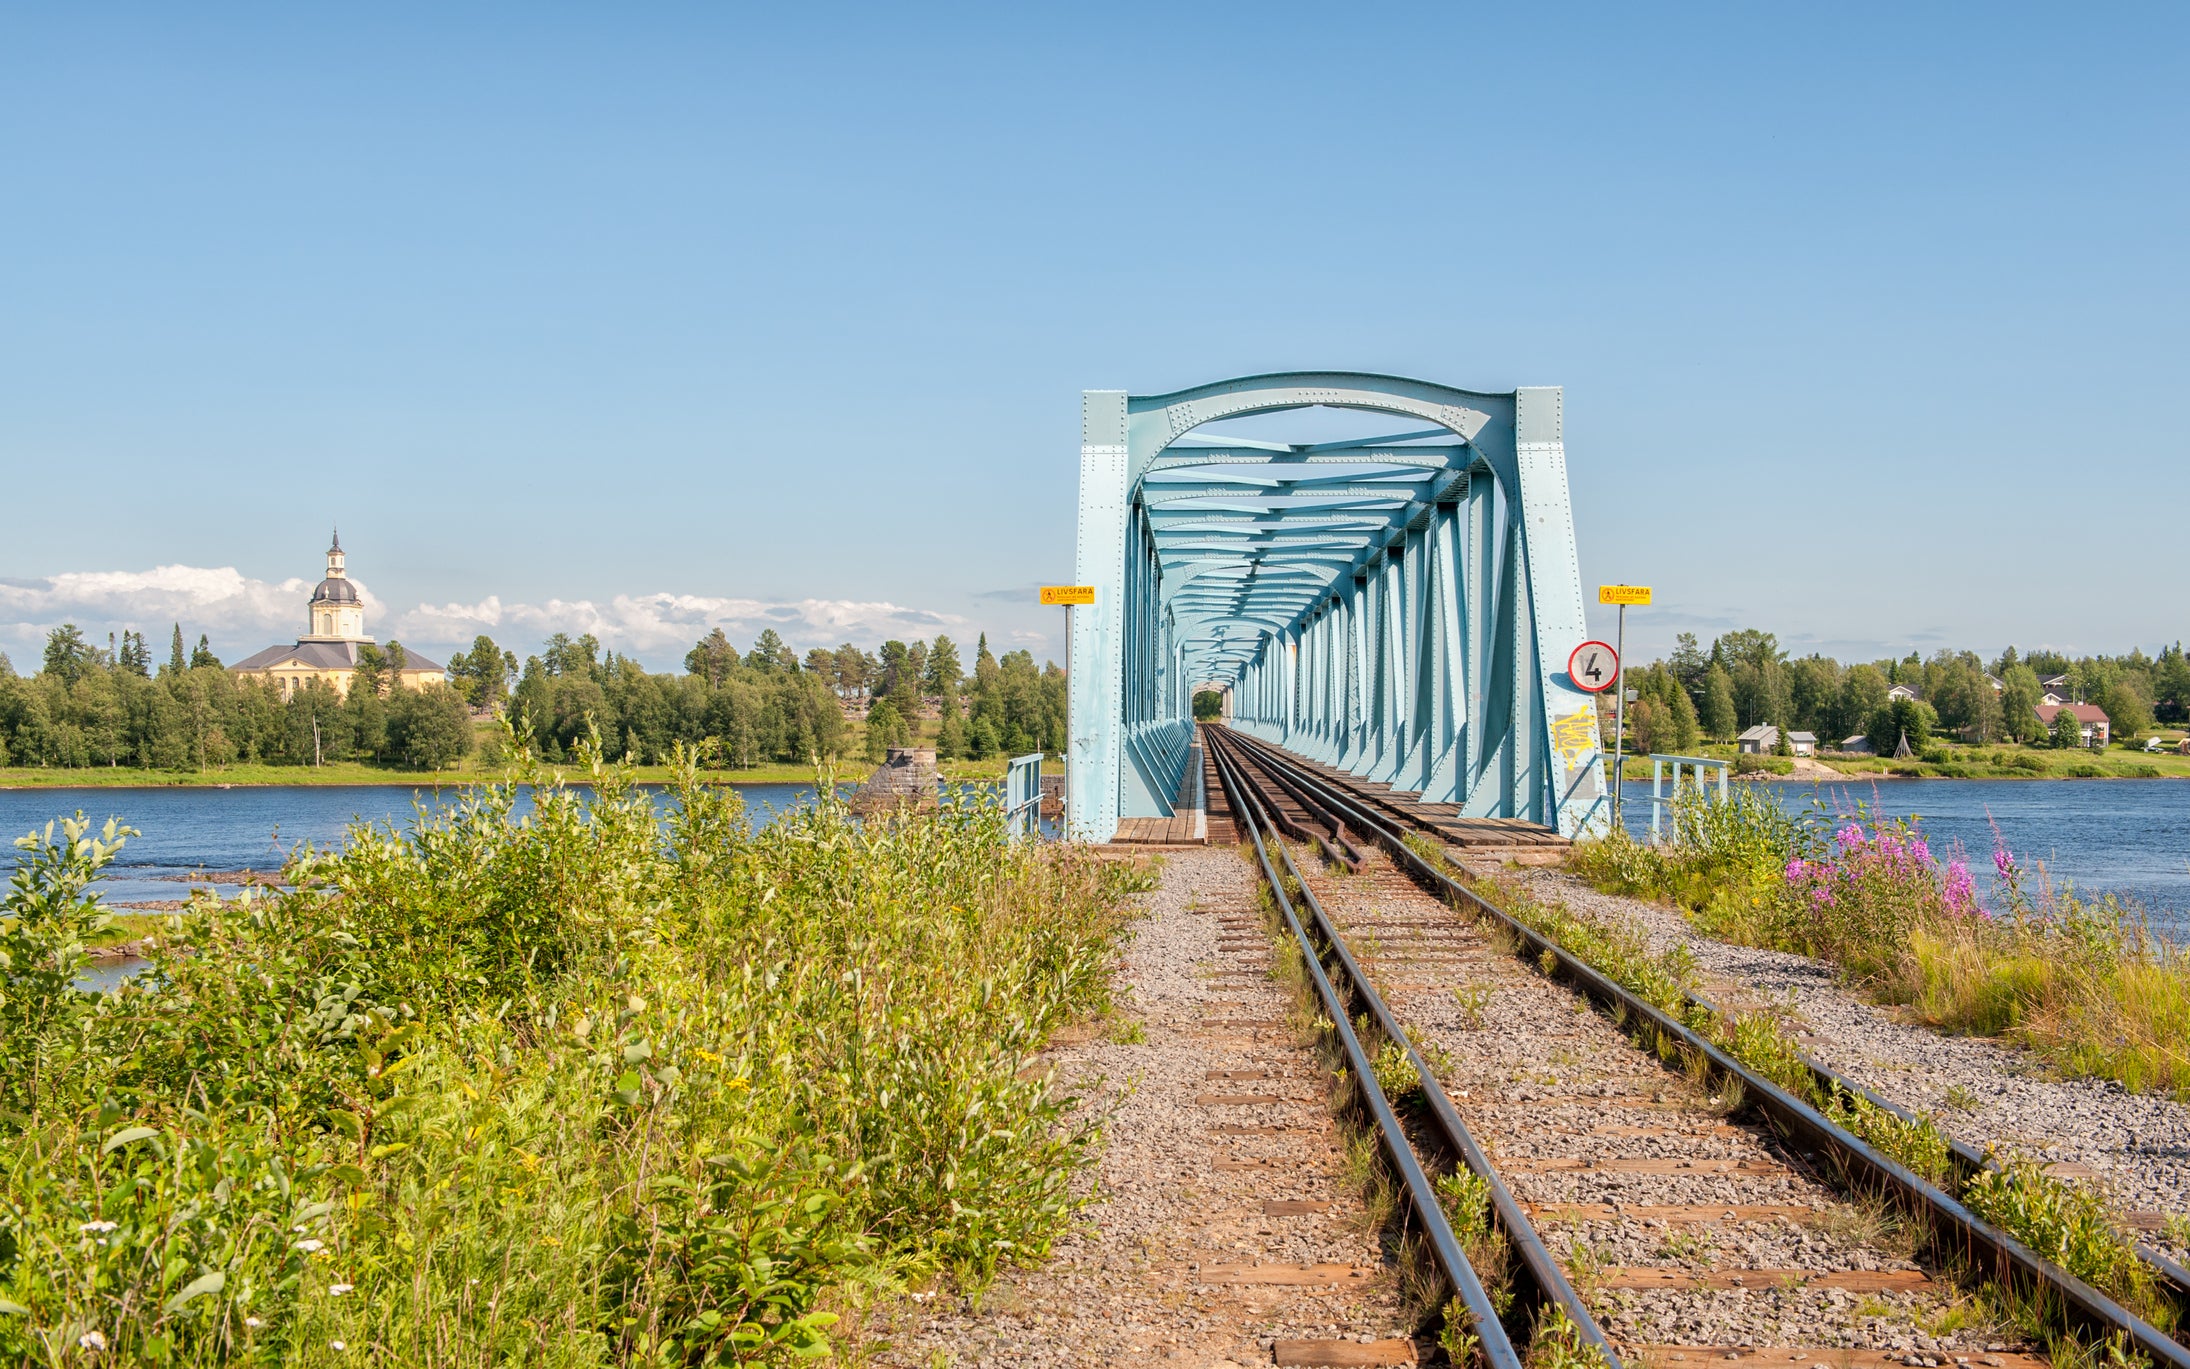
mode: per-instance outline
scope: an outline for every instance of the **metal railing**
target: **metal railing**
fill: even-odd
[[[1661,819],[1666,810],[1678,800],[1684,767],[1689,774],[1691,785],[1699,790],[1707,790],[1710,782],[1704,771],[1715,768],[1719,800],[1727,799],[1730,763],[1721,759],[1652,753],[1652,778],[1650,844],[1661,845]],[[1670,788],[1666,787],[1667,765],[1671,765]]]
[[[1005,783],[1005,816],[1009,833],[1015,839],[1040,833],[1041,765],[1043,754],[1038,752],[1013,758],[1009,761]]]

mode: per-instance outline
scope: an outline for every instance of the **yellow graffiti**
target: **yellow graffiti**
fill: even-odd
[[[1551,729],[1553,747],[1561,754],[1570,770],[1586,755],[1595,751],[1597,747],[1595,710],[1582,710],[1554,719]]]

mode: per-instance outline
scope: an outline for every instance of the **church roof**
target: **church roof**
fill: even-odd
[[[319,583],[310,602],[314,605],[326,603],[352,604],[360,601],[355,585],[345,578],[328,577]]]
[[[356,669],[359,643],[351,641],[301,641],[293,644],[270,647],[236,664],[231,668],[238,671],[268,670],[293,659],[314,670],[343,671]],[[440,672],[445,669],[442,665],[406,648],[404,670]]]

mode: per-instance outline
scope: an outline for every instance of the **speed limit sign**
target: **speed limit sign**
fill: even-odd
[[[1575,687],[1586,692],[1599,693],[1612,688],[1619,675],[1619,657],[1613,647],[1600,641],[1590,640],[1579,645],[1570,656],[1568,674]]]

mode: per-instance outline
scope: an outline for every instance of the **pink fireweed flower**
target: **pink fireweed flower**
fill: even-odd
[[[1993,854],[1993,858],[1997,873],[2003,879],[2010,878],[2015,870],[2015,864],[2012,852],[2002,846],[1997,848]]]
[[[1805,861],[1798,857],[1790,860],[1784,870],[1783,876],[1787,881],[1792,882],[1802,879],[1806,873],[1808,868]]]
[[[1860,827],[1851,822],[1836,833],[1836,840],[1844,846],[1852,847],[1863,846],[1865,839]]]
[[[1975,903],[1974,882],[1966,862],[1956,858],[1948,863],[1944,891],[1945,900],[1950,910],[1958,914],[1966,914],[1974,909]]]

